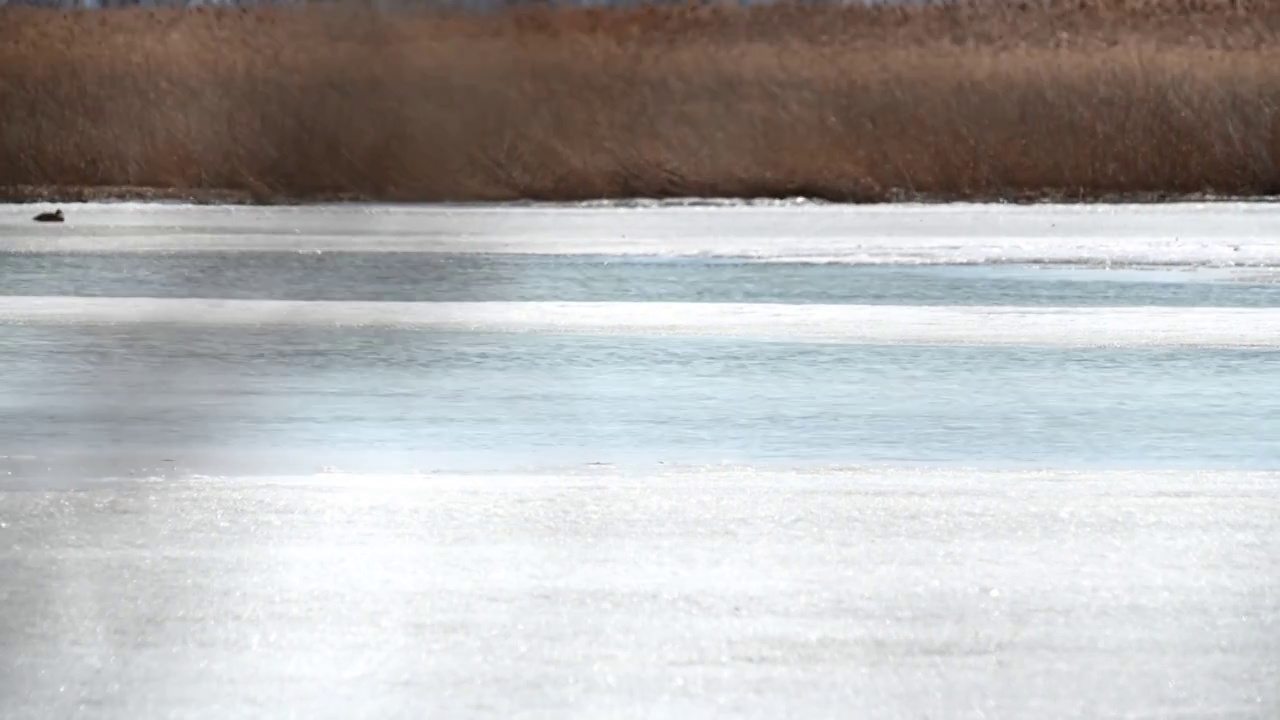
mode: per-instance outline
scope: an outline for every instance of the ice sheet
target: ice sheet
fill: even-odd
[[[441,331],[724,337],[885,344],[1045,345],[1079,347],[1280,347],[1280,308],[1071,307],[822,305],[706,303],[546,302],[359,302],[56,297],[0,297],[0,322],[83,324],[153,323],[200,325],[283,325],[411,327]]]
[[[772,204],[690,206],[603,204],[598,206],[332,205],[293,207],[246,207],[123,203],[63,204],[68,220],[62,225],[36,225],[29,218],[44,205],[0,206],[0,251],[116,251],[275,250],[304,252],[345,250],[745,258],[771,262],[827,262],[881,264],[1060,263],[1231,267],[1280,265],[1280,204],[1235,202],[1150,205],[904,205],[870,206]]]

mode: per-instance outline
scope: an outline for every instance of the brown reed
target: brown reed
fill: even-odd
[[[1271,2],[1218,0],[1107,0],[999,2],[965,1],[945,6],[879,8],[783,5],[749,8],[702,6],[600,10],[521,9],[486,15],[372,11],[349,8],[63,12],[21,8],[0,8],[0,184],[10,198],[67,198],[144,188],[222,198],[237,191],[257,200],[339,197],[408,201],[700,196],[743,197],[804,195],[835,200],[1147,198],[1203,193],[1249,197],[1280,193],[1280,12]]]

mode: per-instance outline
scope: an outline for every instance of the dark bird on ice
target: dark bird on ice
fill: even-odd
[[[34,220],[38,222],[64,222],[64,217],[61,209],[58,209],[52,213],[48,212],[44,212],[35,216]]]

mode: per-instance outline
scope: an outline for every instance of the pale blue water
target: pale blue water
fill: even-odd
[[[739,462],[787,465],[872,463],[1074,468],[1280,468],[1280,393],[1272,389],[1280,371],[1277,351],[1067,349],[1019,347],[877,347],[727,340],[440,333],[382,329],[140,327],[6,327],[0,339],[4,392],[0,397],[0,426],[9,452],[127,454],[140,468],[166,458],[209,473],[253,455],[264,470],[294,463],[387,469],[509,469],[533,465]]]
[[[134,323],[99,326],[0,325],[0,453],[28,468],[69,456],[83,472],[143,471],[161,461],[199,472],[334,465],[399,469],[505,468],[592,463],[918,464],[1074,468],[1280,468],[1279,354],[1266,350],[851,346],[698,338],[595,337],[288,326],[273,323],[255,327],[204,327]],[[11,252],[0,254],[0,295],[17,296],[212,298],[354,301],[610,301],[637,304],[653,301],[905,305],[1280,307],[1280,285],[1268,270],[993,264],[911,266],[758,262],[746,259],[392,252]]]

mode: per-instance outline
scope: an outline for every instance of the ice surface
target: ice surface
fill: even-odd
[[[881,264],[1022,263],[1074,263],[1120,265],[1280,266],[1280,206],[1272,203],[1228,203],[1144,205],[906,205],[872,206],[814,205],[670,206],[571,206],[331,205],[272,208],[119,203],[65,204],[66,224],[41,227],[30,221],[34,206],[0,206],[0,251],[144,251],[247,250],[330,251],[357,250],[752,258],[772,262],[828,262]]]
[[[1069,460],[1249,462],[1273,470],[1268,352],[1025,351],[1016,347],[1273,348],[1280,344],[1280,307],[1086,307],[745,304],[712,302],[371,302],[76,297],[76,268],[66,296],[0,298],[0,485],[0,718],[181,717],[983,718],[1280,718],[1280,476],[1276,472],[1060,470]],[[65,225],[34,225],[35,206],[0,206],[0,264],[8,252],[207,253],[215,290],[221,252],[448,252],[878,264],[1021,263],[1246,268],[1268,282],[1280,266],[1280,207],[1246,203],[1127,206],[834,206],[788,203],[484,207],[363,205],[274,208],[64,203]],[[634,445],[645,433],[708,456],[776,431],[772,464],[664,466],[661,460],[527,472],[381,474],[305,473],[330,456],[311,450],[277,476],[255,471],[247,439],[225,448],[219,437],[260,438],[256,451],[284,455],[279,431],[298,428],[327,453],[339,441],[387,458],[413,443],[444,454],[507,415],[580,457],[598,452],[603,429]],[[890,434],[893,462],[918,463],[925,440],[970,464],[1000,436],[1045,470],[815,466],[816,449],[851,457],[876,433]],[[972,348],[719,347],[686,338],[980,346]],[[197,438],[192,451],[233,455],[245,469],[191,477],[172,438]],[[477,440],[490,465],[521,438],[501,430],[493,447]],[[387,279],[361,265],[345,282],[373,288]],[[102,479],[111,456],[144,479]],[[389,329],[465,332],[476,344]],[[56,463],[68,447],[86,462]]]
[[[1225,718],[1271,720],[1280,714],[1280,618],[1279,475],[1261,473],[982,473],[960,470],[688,468],[632,476],[603,468],[537,475],[314,476],[100,484],[69,492],[0,492],[0,713],[7,720],[84,716],[107,719],[268,717],[675,718]]]
[[[432,330],[572,334],[681,336],[823,341],[868,344],[1016,344],[1096,347],[1280,347],[1280,308],[1079,307],[954,307],[734,303],[518,302],[358,302],[58,297],[0,297],[0,323],[126,324],[157,323],[200,325],[285,325],[413,327]]]

